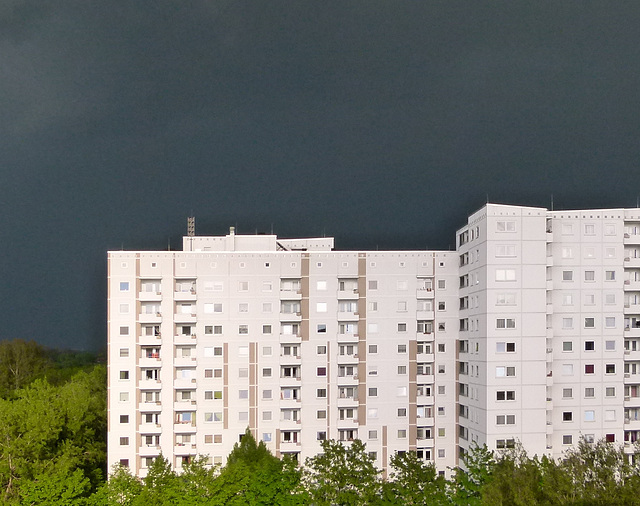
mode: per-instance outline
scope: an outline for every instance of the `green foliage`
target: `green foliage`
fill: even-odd
[[[382,495],[381,483],[378,476],[379,472],[373,464],[373,458],[367,454],[365,444],[357,439],[345,446],[340,441],[326,440],[322,442],[323,453],[307,459],[304,474],[304,482],[312,503],[316,505],[343,505],[348,506],[376,504],[380,502]]]
[[[33,341],[27,341],[19,339],[8,341],[0,341],[0,397],[5,398],[9,396],[15,391],[26,386],[36,378],[43,377],[47,361],[45,355],[45,349]]]
[[[415,452],[395,453],[390,460],[390,464],[393,470],[390,477],[390,481],[384,484],[386,500],[395,503],[401,502],[406,505],[438,505],[449,504],[446,492],[446,481],[443,477],[439,476],[433,463],[426,463],[417,457]]]
[[[81,484],[87,479],[92,489],[103,481],[103,469],[106,458],[105,446],[106,416],[106,387],[104,367],[100,367],[89,373],[80,373],[61,386],[52,386],[44,380],[37,380],[27,387],[16,391],[14,400],[0,399],[0,485],[5,502],[18,496],[17,486],[25,486],[34,495],[42,482],[50,483],[65,482],[61,477],[67,475],[78,479],[77,470],[82,474]]]

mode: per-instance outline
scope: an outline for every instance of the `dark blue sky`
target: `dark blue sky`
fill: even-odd
[[[0,5],[0,298],[0,339],[27,338],[50,346],[97,350],[105,345],[106,250],[113,249],[166,249],[168,240],[178,248],[190,212],[196,214],[198,234],[222,234],[235,224],[240,233],[273,230],[281,236],[334,235],[338,249],[447,248],[453,244],[455,229],[488,198],[495,202],[548,206],[553,193],[556,208],[635,206],[640,190],[640,2],[581,1],[316,1],[111,1],[7,0]]]

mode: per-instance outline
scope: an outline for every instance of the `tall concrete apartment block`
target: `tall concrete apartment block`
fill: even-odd
[[[322,439],[363,440],[383,471],[393,452],[415,450],[424,460],[435,461],[442,470],[456,463],[455,432],[456,351],[458,332],[458,255],[454,252],[334,252],[332,238],[281,240],[272,235],[237,235],[232,232],[225,237],[184,237],[183,252],[109,252],[109,466],[121,462],[143,477],[152,459],[162,453],[178,469],[197,454],[210,456],[212,464],[222,463],[247,427],[277,455],[292,454],[300,461],[319,452]]]
[[[630,452],[640,430],[640,209],[553,211],[537,208],[488,204],[472,215],[457,233],[457,251],[333,251],[333,238],[283,240],[271,235],[229,235],[221,237],[184,237],[182,252],[109,252],[108,317],[109,390],[109,466],[122,462],[142,477],[155,456],[162,454],[178,469],[196,455],[209,455],[212,464],[222,463],[247,427],[277,455],[292,454],[300,461],[319,452],[321,439],[362,440],[384,472],[394,451],[415,451],[445,474],[474,443],[500,450],[521,442],[530,454],[558,456],[582,437],[588,440],[604,439],[625,445]]]

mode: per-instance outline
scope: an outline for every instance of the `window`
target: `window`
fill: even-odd
[[[588,270],[584,272],[585,277],[585,281],[594,281],[595,279],[595,272],[590,270]]]
[[[608,328],[615,328],[616,324],[615,323],[615,317],[605,317],[605,327]]]
[[[407,373],[407,369],[406,366],[402,365],[404,366],[398,366],[397,370],[399,375],[404,375]]]
[[[606,272],[605,270],[605,280],[608,281],[615,281],[616,277],[615,276],[615,271],[611,270],[607,270]]]
[[[515,424],[515,415],[497,415],[496,418],[496,424],[501,425],[508,424],[506,425],[511,425]]]
[[[370,345],[368,350],[370,354],[377,354],[377,345],[372,344]]]
[[[238,329],[238,333],[241,335],[245,335],[248,334],[248,325],[239,325]]]
[[[318,367],[317,370],[317,376],[326,376],[326,367]]]
[[[368,283],[368,289],[371,290],[377,290],[378,288],[378,284],[377,280],[369,280]]]
[[[516,225],[515,221],[497,221],[496,224],[496,230],[499,232],[515,232],[516,230]]]
[[[318,410],[316,414],[316,418],[319,419],[326,419],[327,415],[327,414],[326,410]]]
[[[316,311],[320,313],[328,312],[327,311],[327,303],[325,302],[318,302],[316,305]]]
[[[585,305],[594,305],[595,303],[595,295],[593,294],[585,294]]]
[[[569,306],[573,305],[573,294],[563,294],[563,305]]]
[[[613,340],[609,340],[605,341],[605,350],[608,351],[615,351],[616,347],[616,342]]]
[[[400,397],[406,397],[407,395],[407,387],[405,386],[398,386],[397,389],[397,396]]]
[[[562,272],[562,277],[563,281],[572,281],[573,279],[573,271],[568,270]]]
[[[608,293],[606,294],[605,295],[605,304],[615,304],[616,302],[616,297],[614,293]]]
[[[593,341],[585,341],[585,345],[584,347],[585,351],[594,351],[595,349],[595,342]]]
[[[398,332],[406,332],[407,328],[407,324],[405,323],[398,323],[397,326]]]
[[[129,416],[127,415],[120,415],[120,416],[119,420],[121,424],[129,423]]]
[[[573,251],[571,247],[563,247],[562,250],[562,258],[572,258],[573,256]]]
[[[248,368],[239,368],[238,372],[240,378],[244,378],[248,377]]]
[[[572,435],[563,435],[562,437],[562,441],[563,445],[571,445],[572,443]]]
[[[398,408],[397,411],[397,416],[400,417],[406,417],[407,413],[407,409],[405,408]]]
[[[584,231],[585,235],[595,235],[595,225],[593,224],[585,224],[584,227]]]
[[[495,273],[495,280],[498,281],[515,281],[516,277],[516,273],[515,269],[497,269]]]
[[[129,378],[129,371],[127,370],[122,370],[124,371],[120,371],[119,378],[121,380],[128,380]]]
[[[322,389],[317,389],[316,396],[318,398],[326,398],[327,394],[327,390],[324,388],[320,388]]]
[[[515,257],[516,255],[516,249],[515,245],[496,245],[496,251],[495,256],[498,257]]]
[[[593,410],[585,410],[584,413],[584,421],[586,422],[590,422],[595,421],[595,411]]]
[[[317,354],[320,355],[326,355],[327,351],[327,349],[326,345],[321,345],[317,346]]]
[[[563,398],[569,398],[567,399],[573,398],[573,395],[572,388],[563,388],[562,393]]]
[[[515,367],[513,366],[497,366],[496,369],[496,377],[502,377],[515,376]]]
[[[265,334],[271,334],[272,332],[272,326],[270,325],[263,325],[262,328],[262,333]]]
[[[262,372],[262,376],[265,377],[271,377],[272,375],[272,369],[270,368],[263,368]]]
[[[595,326],[595,319],[592,317],[586,317],[584,321],[584,327],[587,328],[594,328]]]
[[[368,395],[371,397],[377,397],[377,388],[375,387],[370,387],[368,390]]]
[[[615,374],[616,370],[615,364],[606,364],[605,367],[605,373],[608,374]]]
[[[594,364],[585,364],[585,374],[594,374],[595,370],[595,368]]]
[[[378,438],[377,431],[378,430],[370,430],[368,434],[369,439],[371,440],[375,440]]]
[[[129,334],[129,327],[127,326],[120,326],[120,327],[119,331],[121,336],[128,336]]]
[[[615,387],[606,387],[605,390],[605,396],[608,397],[615,397],[616,393],[616,391]]]
[[[438,347],[438,352],[443,353],[445,352],[445,345],[444,343],[440,343],[436,346]]]
[[[594,398],[595,396],[595,388],[591,387],[586,387],[584,390],[584,397],[587,398]]]
[[[496,304],[499,305],[515,305],[516,303],[516,294],[514,293],[499,293],[497,296]]]
[[[572,329],[573,327],[573,318],[569,317],[567,318],[563,318],[562,321],[562,328],[565,329]]]
[[[497,391],[496,394],[496,400],[501,401],[506,401],[515,400],[515,391]]]
[[[571,411],[567,411],[562,413],[562,420],[565,421],[572,421],[573,417],[573,413]]]
[[[501,342],[497,342],[496,345],[496,352],[498,353],[511,352],[515,352],[515,346],[516,346],[514,342],[507,342],[509,343]]]
[[[125,402],[129,400],[129,392],[120,392],[119,396],[119,400],[122,402]]]
[[[398,344],[397,349],[398,353],[405,353],[407,352],[407,348],[406,344]]]
[[[129,282],[120,282],[119,287],[119,288],[121,292],[125,292],[129,291],[129,286],[130,288]]]
[[[407,431],[404,429],[400,429],[397,431],[397,435],[398,439],[405,439]]]
[[[498,318],[496,321],[496,328],[501,329],[512,329],[516,328],[515,319],[511,318]]]
[[[317,439],[318,441],[322,441],[326,440],[326,431],[319,431],[321,432],[317,432]]]
[[[439,279],[438,282],[438,289],[445,289],[446,287],[446,280],[442,279]]]

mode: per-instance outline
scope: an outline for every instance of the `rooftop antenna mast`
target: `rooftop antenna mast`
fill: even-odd
[[[190,247],[189,250],[193,252],[193,238],[195,235],[195,218],[194,216],[190,216],[187,220],[187,235],[189,238]]]
[[[551,196],[551,211],[554,211],[554,198],[552,193]]]

